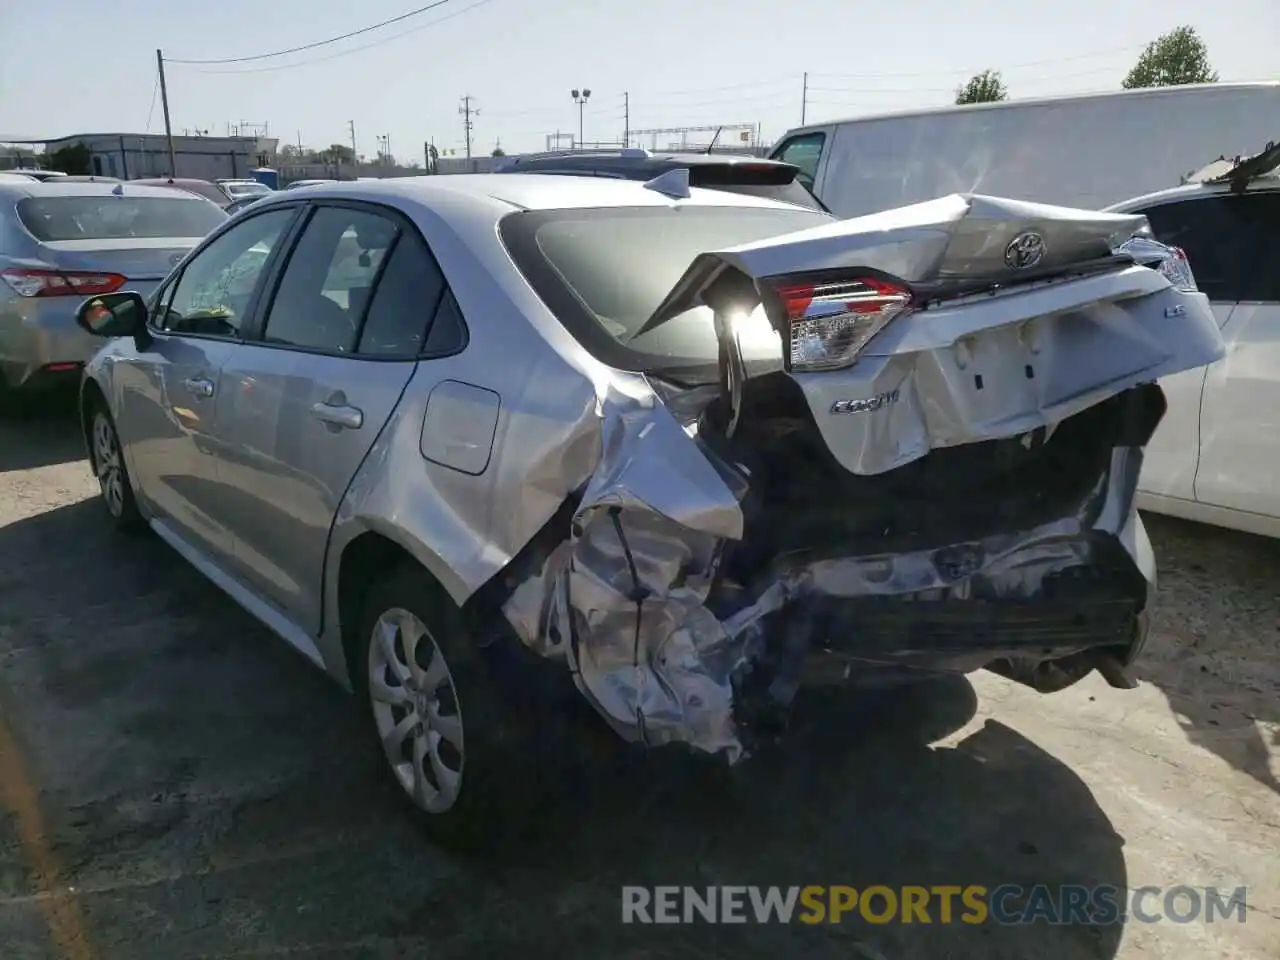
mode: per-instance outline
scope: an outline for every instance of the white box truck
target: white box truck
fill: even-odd
[[[1156,190],[1178,186],[1187,175],[1220,156],[1249,155],[1280,132],[1280,82],[1221,83],[939,108],[807,125],[787,132],[769,156],[799,166],[807,185],[837,216],[852,217],[961,191],[1093,209]]]

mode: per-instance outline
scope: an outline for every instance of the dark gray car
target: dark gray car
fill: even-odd
[[[496,172],[503,173],[531,173],[605,177],[647,182],[674,170],[688,170],[689,186],[720,190],[775,200],[817,210],[827,210],[798,179],[799,168],[790,164],[748,156],[698,153],[652,153],[639,147],[616,150],[553,152],[513,157]]]

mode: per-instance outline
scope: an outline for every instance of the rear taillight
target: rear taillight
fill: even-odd
[[[116,291],[125,283],[126,277],[112,273],[67,272],[42,270],[7,269],[0,271],[0,277],[19,297],[34,298],[72,296],[81,297],[100,295]]]
[[[910,309],[911,293],[906,287],[888,280],[859,277],[853,280],[815,284],[783,284],[775,288],[787,318],[790,369],[799,372],[839,369],[853,364],[868,342],[890,322]]]
[[[1198,289],[1187,255],[1182,248],[1161,243],[1147,235],[1140,233],[1121,244],[1116,252],[1129,256],[1137,263],[1156,270],[1167,279],[1174,288],[1185,293],[1196,293]]]
[[[1185,251],[1179,247],[1170,247],[1170,255],[1159,262],[1158,271],[1166,277],[1175,288],[1183,292],[1198,292],[1198,288]]]

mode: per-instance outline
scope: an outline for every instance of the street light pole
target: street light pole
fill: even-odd
[[[571,91],[571,95],[574,101],[579,107],[579,126],[578,149],[583,149],[583,119],[584,107],[586,103],[591,95],[591,90],[587,88],[579,89],[576,88]]]

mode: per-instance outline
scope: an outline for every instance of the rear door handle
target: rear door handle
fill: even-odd
[[[210,398],[214,396],[215,390],[213,382],[204,378],[196,377],[184,380],[182,384],[197,397],[206,398]]]
[[[313,416],[322,422],[335,427],[345,429],[360,429],[363,424],[363,414],[360,409],[344,404],[333,404],[322,402],[316,402],[310,409]]]

